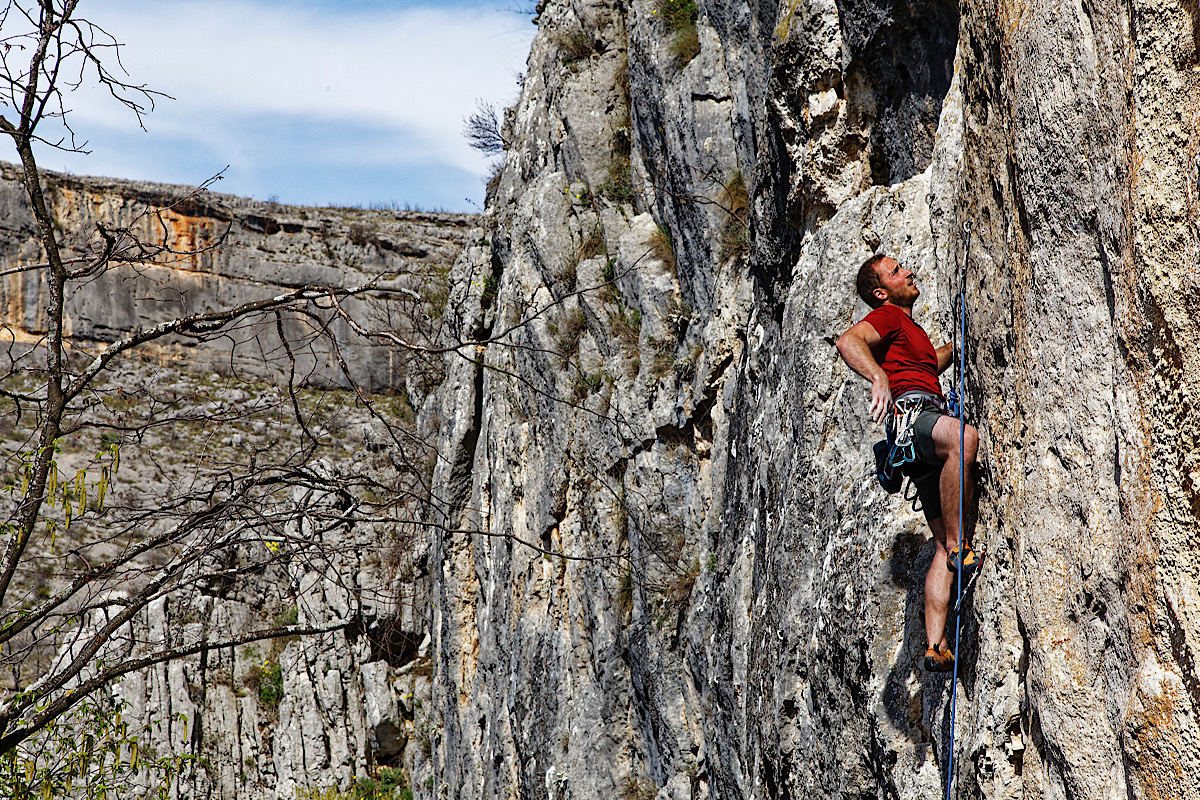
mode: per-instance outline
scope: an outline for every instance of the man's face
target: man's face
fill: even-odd
[[[911,308],[920,292],[916,286],[914,273],[900,265],[896,260],[889,258],[885,258],[875,266],[882,287],[875,290],[876,296],[883,300],[889,301],[894,305]]]

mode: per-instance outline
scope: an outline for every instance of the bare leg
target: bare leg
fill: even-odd
[[[929,523],[935,546],[934,556],[925,581],[925,620],[928,646],[932,647],[936,645],[947,646],[945,630],[951,591],[954,575],[946,567],[948,553],[946,543],[947,536],[946,529],[942,519],[935,519]]]
[[[957,547],[960,540],[959,522],[960,444],[960,421],[951,417],[943,416],[936,423],[932,432],[936,455],[944,461],[940,479],[942,518],[944,523],[946,548],[951,549]],[[974,427],[966,425],[963,437],[963,465],[968,476],[973,474],[978,448],[978,433]],[[974,496],[973,481],[968,480],[965,486],[964,497],[966,508],[970,509]]]

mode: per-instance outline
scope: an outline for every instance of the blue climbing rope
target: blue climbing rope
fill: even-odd
[[[955,366],[955,389],[951,391],[949,401],[952,405],[953,414],[960,422],[959,482],[960,486],[958,530],[959,550],[956,585],[957,593],[955,608],[954,667],[952,684],[950,732],[946,800],[951,800],[954,780],[954,748],[961,617],[959,610],[961,606],[963,590],[962,573],[963,565],[966,560],[966,548],[964,522],[965,516],[965,359],[966,337],[965,278],[969,259],[972,225],[969,220],[963,223],[965,243],[961,270],[957,270],[958,290],[955,299],[958,321],[953,338],[956,357]]]

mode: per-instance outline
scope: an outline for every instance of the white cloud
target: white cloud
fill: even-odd
[[[253,153],[270,149],[270,142],[246,143],[244,119],[273,117],[318,120],[322,131],[337,131],[343,122],[348,136],[355,130],[395,131],[396,149],[388,153],[378,139],[362,144],[336,136],[323,147],[343,150],[346,159],[389,159],[397,163],[429,162],[483,175],[486,161],[468,147],[461,134],[462,119],[473,111],[477,98],[510,103],[535,29],[528,16],[497,10],[498,0],[471,6],[349,10],[308,4],[241,0],[186,0],[168,3],[147,3],[142,0],[95,0],[86,11],[125,45],[121,58],[132,80],[171,95],[145,121],[154,138],[177,137],[253,172]],[[140,133],[131,114],[100,92],[79,92],[70,98],[75,126],[85,139],[91,129],[129,132],[135,149]]]

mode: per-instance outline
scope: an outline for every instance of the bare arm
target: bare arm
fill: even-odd
[[[841,356],[848,366],[858,374],[870,381],[872,398],[870,409],[873,419],[878,423],[882,423],[892,406],[892,401],[888,377],[873,355],[870,348],[881,342],[881,337],[872,325],[864,320],[853,326],[837,340],[836,346]]]
[[[945,344],[936,349],[937,361],[937,367],[938,375],[942,373],[952,364],[954,356],[953,344]]]

